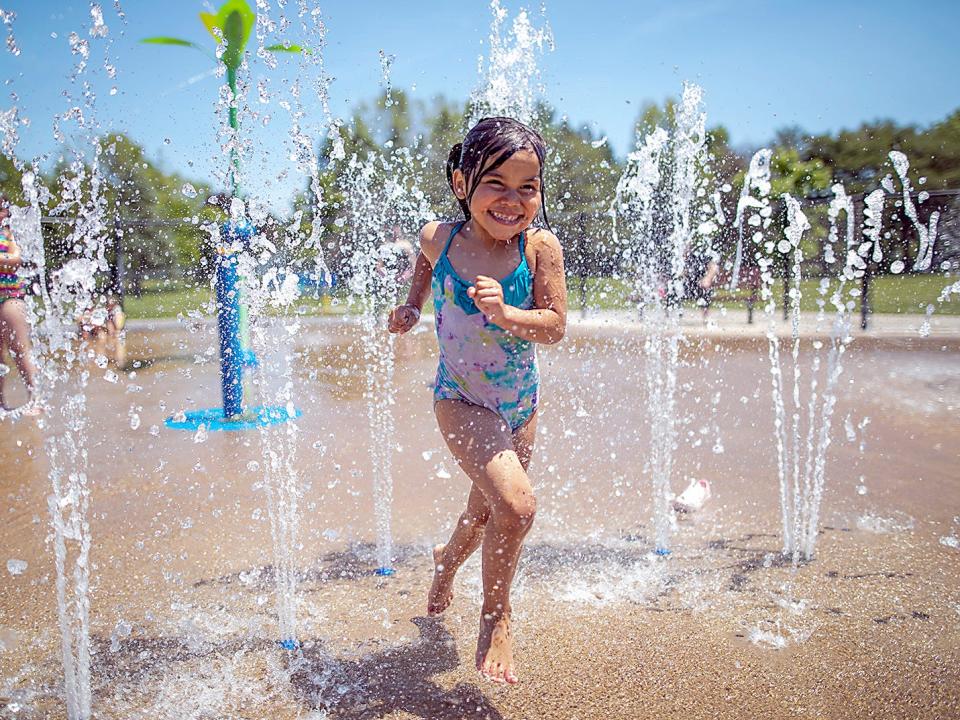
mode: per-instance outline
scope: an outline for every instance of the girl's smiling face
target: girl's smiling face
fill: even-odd
[[[469,202],[471,219],[493,238],[502,242],[508,241],[527,228],[540,212],[542,202],[541,197],[540,162],[533,150],[523,149],[517,151],[497,168],[483,175]],[[464,198],[466,194],[466,183],[461,170],[455,170],[454,187],[458,197]]]

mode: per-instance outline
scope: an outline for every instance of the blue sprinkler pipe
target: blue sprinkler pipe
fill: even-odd
[[[243,412],[243,371],[246,364],[241,332],[241,321],[242,317],[238,267],[238,253],[247,246],[254,233],[254,227],[245,219],[227,221],[221,227],[221,245],[217,248],[216,281],[216,301],[220,352],[221,382],[223,405],[223,418],[227,420],[241,416]]]
[[[217,255],[216,274],[216,301],[220,356],[221,383],[224,420],[242,415],[243,388],[242,384],[243,370],[243,361],[240,334],[240,305],[237,264],[237,256],[225,248]]]

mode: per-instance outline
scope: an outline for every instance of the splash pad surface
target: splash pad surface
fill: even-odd
[[[430,326],[397,342],[395,493],[396,577],[377,578],[364,381],[355,371],[358,330],[352,322],[306,321],[296,340],[301,472],[306,483],[299,560],[301,656],[277,649],[269,528],[257,440],[246,433],[192,434],[165,429],[163,419],[218,391],[216,361],[200,362],[214,330],[131,330],[121,382],[90,381],[91,469],[93,691],[99,717],[382,717],[638,717],[682,713],[687,717],[815,715],[838,718],[868,707],[878,716],[945,717],[958,711],[958,595],[956,467],[960,373],[957,339],[909,334],[855,340],[840,388],[817,558],[794,571],[782,556],[764,337],[688,332],[679,369],[681,428],[676,478],[707,477],[715,494],[703,511],[677,524],[669,558],[655,559],[642,442],[649,423],[638,378],[643,334],[620,318],[573,323],[564,342],[541,352],[545,391],[532,473],[540,511],[523,558],[514,597],[520,687],[509,691],[478,682],[471,666],[481,584],[476,558],[464,568],[443,621],[422,617],[430,575],[429,548],[454,522],[468,489],[434,426],[429,388],[436,362]],[[0,588],[2,701],[20,705],[23,718],[59,713],[56,619],[50,600],[53,568],[45,543],[46,465],[37,428],[22,422],[0,437],[0,455],[6,467],[2,548],[28,566]],[[137,429],[116,420],[116,407],[142,407]]]

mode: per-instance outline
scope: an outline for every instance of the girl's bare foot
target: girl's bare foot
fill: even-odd
[[[514,670],[512,654],[512,635],[508,614],[494,615],[482,613],[476,655],[476,662],[477,668],[484,677],[495,682],[505,682],[509,684],[515,684],[519,681]]]
[[[443,560],[444,543],[434,546],[433,553],[435,572],[431,588],[429,592],[427,610],[429,615],[440,615],[449,606],[452,600],[452,588],[455,572],[445,567]]]

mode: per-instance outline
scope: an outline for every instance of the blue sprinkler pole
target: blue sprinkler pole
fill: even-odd
[[[242,416],[243,384],[243,360],[240,333],[240,305],[237,264],[237,257],[229,247],[222,247],[217,255],[216,274],[216,302],[220,352],[221,382],[224,420]]]

